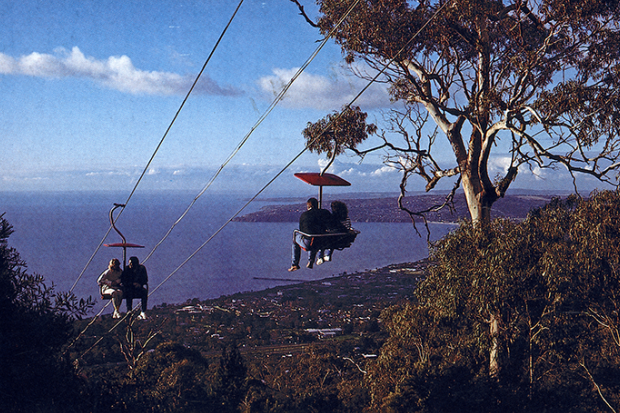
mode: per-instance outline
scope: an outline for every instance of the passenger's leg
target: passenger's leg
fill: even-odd
[[[298,269],[299,269],[299,263],[301,255],[301,250],[300,246],[296,243],[293,243],[292,250],[292,263],[290,269],[289,267],[289,271],[294,271]]]
[[[312,240],[313,239],[309,238],[302,237],[300,242],[303,242],[305,249],[308,253],[308,261],[307,268],[311,269],[313,267],[315,256],[316,258],[317,251],[316,249],[312,249]],[[299,263],[299,259],[298,258],[297,263]]]
[[[114,315],[112,315],[116,318],[120,317],[120,308],[122,303],[123,295],[123,294],[121,290],[117,290],[113,292],[112,297],[113,304],[114,308]]]
[[[141,292],[141,308],[143,313],[145,313],[147,309],[148,296],[148,292],[146,289],[142,289]]]
[[[317,254],[317,250],[309,250],[308,253],[308,259],[307,268],[312,269],[314,264],[315,258]]]
[[[147,308],[148,294],[148,290],[146,289],[141,289],[139,290],[139,294],[141,301],[141,312],[139,316],[138,315],[138,320],[146,320],[147,318],[146,312]]]

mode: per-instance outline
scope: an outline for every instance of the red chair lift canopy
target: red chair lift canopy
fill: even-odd
[[[133,248],[144,248],[144,246],[136,244],[130,243],[112,243],[110,244],[104,244],[105,247],[114,247]]]
[[[313,173],[309,172],[307,173],[295,173],[294,176],[311,185],[316,186],[352,186],[349,182],[338,176],[333,174],[325,173],[322,175],[319,173]]]

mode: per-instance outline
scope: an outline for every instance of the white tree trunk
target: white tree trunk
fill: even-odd
[[[490,222],[491,216],[491,207],[494,200],[485,200],[480,191],[471,179],[462,174],[462,184],[466,200],[472,221],[476,225]]]
[[[489,363],[489,377],[497,378],[499,371],[499,320],[494,316],[496,315],[491,314],[490,321],[490,327],[491,345]]]
[[[491,207],[495,199],[490,197],[486,199],[480,192],[476,190],[476,186],[470,178],[462,175],[462,183],[469,211],[474,225],[483,225],[490,222],[491,216]],[[489,377],[497,378],[499,371],[499,320],[491,313],[489,324],[491,343],[489,358]]]

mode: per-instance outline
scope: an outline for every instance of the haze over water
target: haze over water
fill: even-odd
[[[309,270],[305,268],[293,273],[287,272],[291,258],[292,230],[297,227],[297,223],[253,223],[231,222],[186,263],[181,265],[192,254],[247,202],[247,197],[205,194],[145,263],[148,270],[151,293],[149,307],[162,303],[179,304],[193,298],[206,299],[246,291],[255,291],[291,283],[291,279],[306,281],[382,267],[391,264],[418,260],[427,256],[428,250],[425,237],[420,238],[410,224],[376,223],[357,223],[352,215],[353,226],[362,232],[350,249],[335,252],[333,261]],[[96,279],[113,256],[122,259],[122,249],[101,247],[87,265],[110,226],[108,214],[114,203],[124,202],[124,198],[106,192],[22,193],[2,193],[0,200],[0,211],[15,229],[8,245],[16,248],[28,266],[28,272],[44,275],[47,284],[53,282],[58,291],[67,291],[77,282],[74,291],[78,297],[97,297],[96,312],[104,304],[99,300]],[[128,242],[144,245],[144,249],[130,249],[126,256],[137,255],[142,262],[188,206],[195,194],[169,191],[135,195],[116,223]],[[451,225],[431,225],[432,240],[447,234]],[[243,213],[249,213],[275,201],[254,201]],[[121,242],[120,236],[112,230],[104,243]],[[302,255],[302,264],[306,265],[305,251]]]

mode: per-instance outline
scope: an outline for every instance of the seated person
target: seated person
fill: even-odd
[[[122,282],[124,295],[126,299],[127,312],[132,311],[133,298],[141,298],[141,312],[137,319],[146,319],[146,315],[148,295],[148,278],[147,271],[144,265],[140,264],[137,257],[130,257],[128,266],[122,273]]]
[[[113,318],[121,318],[120,307],[122,302],[123,294],[121,287],[121,279],[122,271],[120,267],[120,261],[114,257],[109,263],[108,269],[101,274],[97,281],[101,291],[102,298],[107,295],[111,296],[114,308]]]
[[[331,215],[328,210],[318,209],[318,200],[315,198],[310,198],[307,202],[307,210],[301,214],[299,222],[299,230],[304,233],[309,234],[324,234],[331,219]],[[299,263],[301,255],[301,249],[300,245],[302,242],[309,254],[307,268],[312,268],[317,253],[317,249],[312,249],[311,243],[311,239],[303,236],[299,233],[295,233],[295,239],[293,243],[292,254],[292,265],[288,271],[295,271],[300,268]]]
[[[347,233],[351,228],[351,221],[348,214],[348,209],[345,203],[341,201],[333,201],[331,204],[331,221],[328,230],[326,231],[336,233]],[[331,261],[334,249],[327,250],[323,249],[318,253],[317,264],[319,265],[325,262]]]

